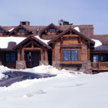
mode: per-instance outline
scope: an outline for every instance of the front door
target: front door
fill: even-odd
[[[41,57],[41,55],[40,51],[25,51],[25,59],[27,68],[31,68],[39,65]]]

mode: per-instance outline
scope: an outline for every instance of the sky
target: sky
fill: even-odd
[[[4,25],[2,26],[9,25],[19,25],[19,22],[22,21],[30,21],[31,25],[48,25],[51,23],[58,24],[58,20],[63,19],[72,23],[75,25],[78,24],[93,24],[94,26],[94,33],[97,34],[108,34],[108,0],[0,0],[0,25]]]

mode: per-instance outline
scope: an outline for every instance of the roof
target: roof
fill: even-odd
[[[108,51],[108,45],[103,45],[96,47],[95,50],[98,51]]]
[[[108,34],[95,34],[97,35],[93,35],[92,38],[96,39],[101,41],[103,45],[108,45]]]
[[[13,48],[22,41],[27,37],[16,37],[12,36],[6,37],[8,36],[4,37],[6,36],[2,37],[0,37],[0,49],[12,49]]]
[[[19,46],[21,46],[29,40],[32,39],[36,41],[42,45],[44,47],[48,49],[50,49],[52,48],[37,38],[33,36],[30,36],[28,37],[24,40],[14,47],[14,49],[17,49],[21,47]]]
[[[96,43],[92,40],[90,39],[92,38],[90,38],[85,35],[84,35],[76,30],[74,29],[70,26],[69,28],[68,28],[63,32],[54,38],[50,41],[47,43],[50,44],[52,43],[61,37],[66,33],[69,31],[72,31],[79,35],[83,38],[89,41],[90,43],[94,44]]]
[[[87,37],[89,37],[93,36],[93,28],[94,30],[93,25],[59,25],[55,25],[51,23],[51,24],[47,26],[42,26],[44,25],[40,26],[34,26],[36,25],[32,26],[25,26],[26,28],[27,29],[33,32],[35,35],[39,33],[47,27],[51,26],[52,25],[56,26],[57,28],[63,31],[65,30],[70,26],[73,28],[75,27],[79,27],[81,33],[85,35],[85,33]],[[17,26],[2,26],[4,29],[8,31],[12,29],[13,28],[19,27]],[[38,32],[37,33],[37,31],[38,31]]]

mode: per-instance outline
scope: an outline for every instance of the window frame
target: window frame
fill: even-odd
[[[80,57],[80,49],[78,48],[62,48],[61,51],[61,63],[62,61],[65,62],[80,62],[81,58]],[[77,60],[64,60],[64,51],[77,51]]]
[[[5,60],[6,63],[12,62],[10,63],[15,63],[17,60],[17,53],[15,52],[5,52],[5,58],[4,56]],[[14,55],[13,56],[13,54],[14,54]]]
[[[49,33],[56,33],[56,29],[54,28],[49,28],[48,32],[49,30]]]
[[[18,33],[23,34],[25,33],[25,29],[21,28],[19,30],[18,28]],[[23,33],[22,31],[23,29]]]

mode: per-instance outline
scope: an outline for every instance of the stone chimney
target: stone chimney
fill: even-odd
[[[20,21],[20,25],[26,26],[30,26],[30,22],[28,21]]]

